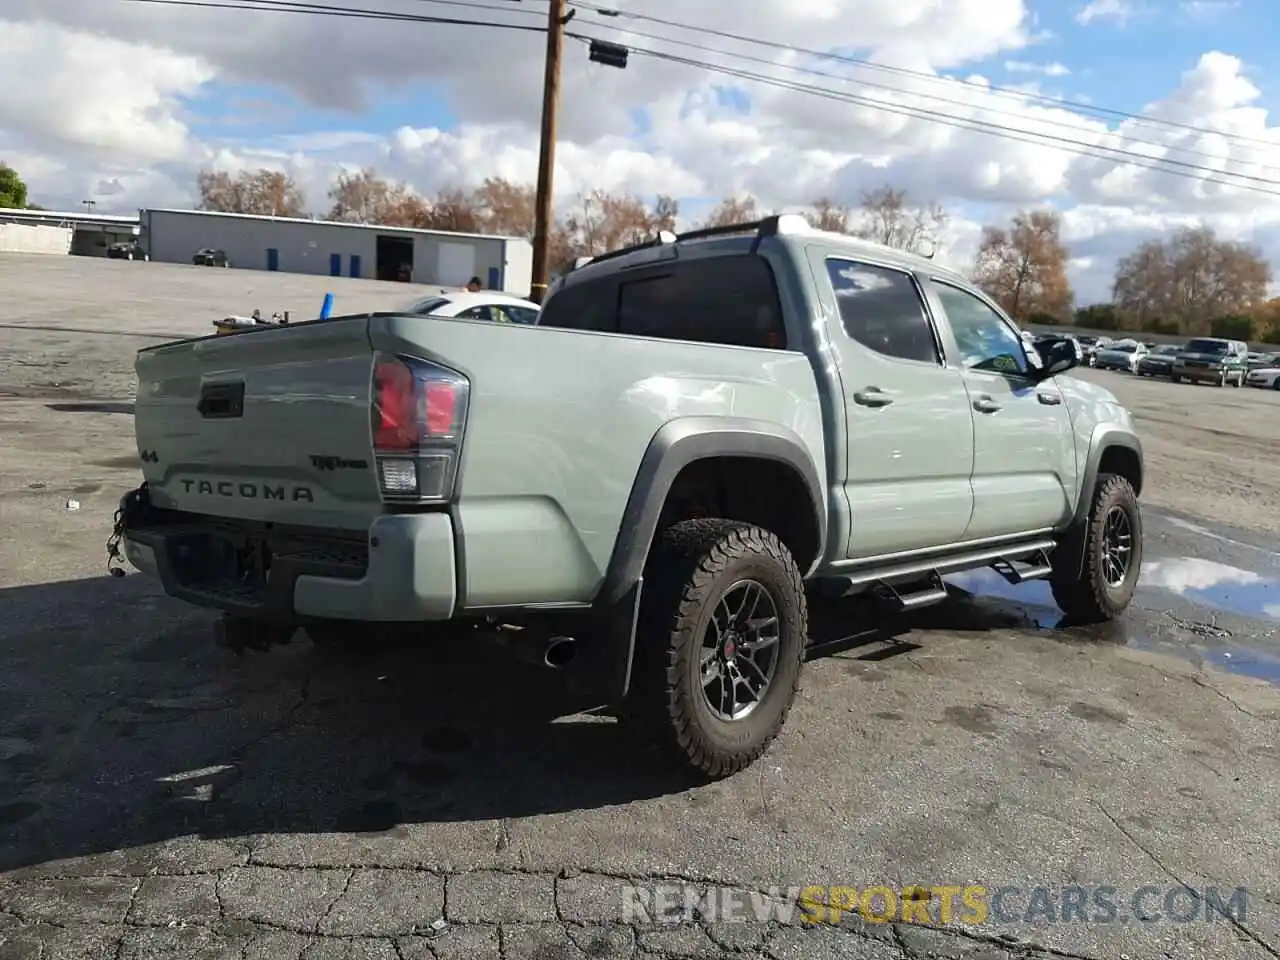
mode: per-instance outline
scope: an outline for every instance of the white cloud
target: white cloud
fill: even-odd
[[[1065,77],[1071,75],[1072,71],[1066,66],[1058,62],[1040,63],[1013,60],[1004,62],[1004,69],[1011,73],[1023,73],[1036,74],[1047,77]]]
[[[1076,22],[1082,25],[1087,25],[1097,22],[1110,22],[1120,25],[1125,24],[1135,12],[1133,6],[1125,0],[1091,0],[1076,14]]]
[[[1198,21],[1207,21],[1215,19],[1240,7],[1239,0],[1183,0],[1179,5],[1179,12],[1187,18]]]
[[[922,201],[936,198],[953,211],[938,258],[966,267],[980,234],[980,222],[1005,219],[1020,206],[1053,203],[1063,209],[1082,301],[1106,296],[1113,261],[1136,242],[1180,225],[1205,221],[1229,237],[1256,234],[1280,260],[1280,198],[1214,185],[1188,168],[1189,179],[1118,163],[1112,149],[1280,181],[1280,140],[1240,59],[1206,52],[1146,114],[1167,125],[1084,116],[1034,91],[995,91],[982,75],[944,81],[937,73],[992,61],[1029,78],[1066,76],[1068,66],[1028,59],[1039,29],[1020,0],[833,0],[786,5],[629,0],[622,9],[804,47],[855,50],[874,66],[786,52],[625,18],[605,19],[581,9],[571,28],[627,43],[626,28],[668,39],[628,37],[635,47],[662,50],[764,76],[775,85],[753,83],[635,54],[625,71],[589,64],[581,43],[567,44],[557,176],[558,197],[598,187],[678,196],[686,212],[698,212],[726,195],[749,191],[766,208],[794,209],[822,196],[853,204],[860,191],[890,182]],[[531,182],[536,170],[542,43],[536,34],[274,14],[147,7],[85,0],[7,0],[0,26],[0,154],[29,180],[36,203],[72,206],[92,195],[100,211],[190,203],[195,171],[205,164],[232,171],[262,165],[292,172],[320,211],[335,170],[369,164],[426,192],[498,175]],[[422,125],[380,130],[365,119],[365,102],[395,100],[425,82],[435,84],[462,122],[448,130]],[[290,100],[329,109],[328,132],[299,132]],[[274,113],[245,100],[236,84],[279,91]],[[267,116],[278,135],[250,140],[247,120]],[[1117,4],[1102,1],[1089,19],[1116,17]],[[422,8],[399,0],[364,0],[400,10]],[[1005,127],[1001,137],[961,127],[974,124]],[[677,39],[715,49],[699,52],[674,44]],[[535,24],[520,8],[506,18]],[[201,132],[216,113],[218,135]]]

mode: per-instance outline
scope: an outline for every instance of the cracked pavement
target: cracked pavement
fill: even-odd
[[[907,618],[874,621],[848,603],[814,612],[815,653],[784,736],[757,766],[718,785],[690,786],[607,719],[582,712],[557,675],[514,661],[493,644],[372,643],[356,656],[322,652],[305,641],[239,659],[212,646],[209,614],[170,600],[142,576],[104,577],[105,543],[118,494],[135,483],[131,417],[119,404],[136,340],[113,328],[110,336],[0,331],[9,364],[0,373],[0,671],[0,959],[333,958],[557,960],[654,957],[782,960],[1067,957],[1095,960],[1266,960],[1280,956],[1280,786],[1277,624],[1266,613],[1280,560],[1268,538],[1184,515],[1148,510],[1147,560],[1157,579],[1122,622],[1094,631],[1059,629],[1034,583],[1011,594],[983,579],[964,581],[954,601]],[[917,886],[1114,886],[1122,909],[1142,886],[1203,892],[1248,887],[1248,915],[1235,922],[1204,907],[1197,922],[1043,923],[1026,918],[971,924],[871,924],[846,911],[840,923],[807,924],[784,908],[792,886]],[[742,901],[778,898],[770,923],[730,923],[713,914],[647,922],[626,917],[627,887],[732,888]],[[1187,558],[1245,573],[1224,587],[1186,589]],[[165,301],[130,303],[139,324],[162,325],[183,294],[176,280]],[[39,358],[55,353],[93,384],[53,385]],[[82,329],[94,321],[67,297],[55,321]]]

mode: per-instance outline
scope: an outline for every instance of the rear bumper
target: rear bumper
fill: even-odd
[[[139,571],[160,580],[167,594],[193,604],[252,619],[291,622],[325,619],[379,622],[415,622],[450,619],[458,597],[453,522],[446,512],[379,516],[369,528],[366,550],[321,544],[274,554],[264,580],[251,585],[224,575],[220,564],[229,540],[214,526],[166,524],[126,530],[121,544],[127,560]]]

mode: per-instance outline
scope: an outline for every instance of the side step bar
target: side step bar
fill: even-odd
[[[942,576],[988,566],[1014,585],[1047,577],[1052,573],[1049,557],[1056,544],[1054,540],[1046,539],[1014,545],[1006,544],[986,549],[943,557],[936,557],[844,574],[825,579],[824,592],[835,598],[873,591],[899,610],[913,610],[945,600],[949,596]]]
[[[991,567],[1011,584],[1016,585],[1030,581],[1047,578],[1053,571],[1047,550],[1040,550],[1033,555],[1017,560],[1011,560],[1003,557],[992,563]]]
[[[877,585],[877,594],[898,610],[909,611],[944,601],[949,595],[940,575],[935,570],[924,581],[910,585],[910,589],[900,589],[890,584],[882,583]]]

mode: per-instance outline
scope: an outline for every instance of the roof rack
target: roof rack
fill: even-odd
[[[569,272],[579,269],[584,266],[626,255],[641,250],[692,240],[740,234],[754,234],[758,243],[761,238],[775,236],[783,233],[800,232],[808,228],[808,222],[799,214],[774,214],[759,220],[699,228],[678,234],[668,231],[660,231],[654,238],[642,243],[620,248],[592,257],[582,257],[575,260]]]

